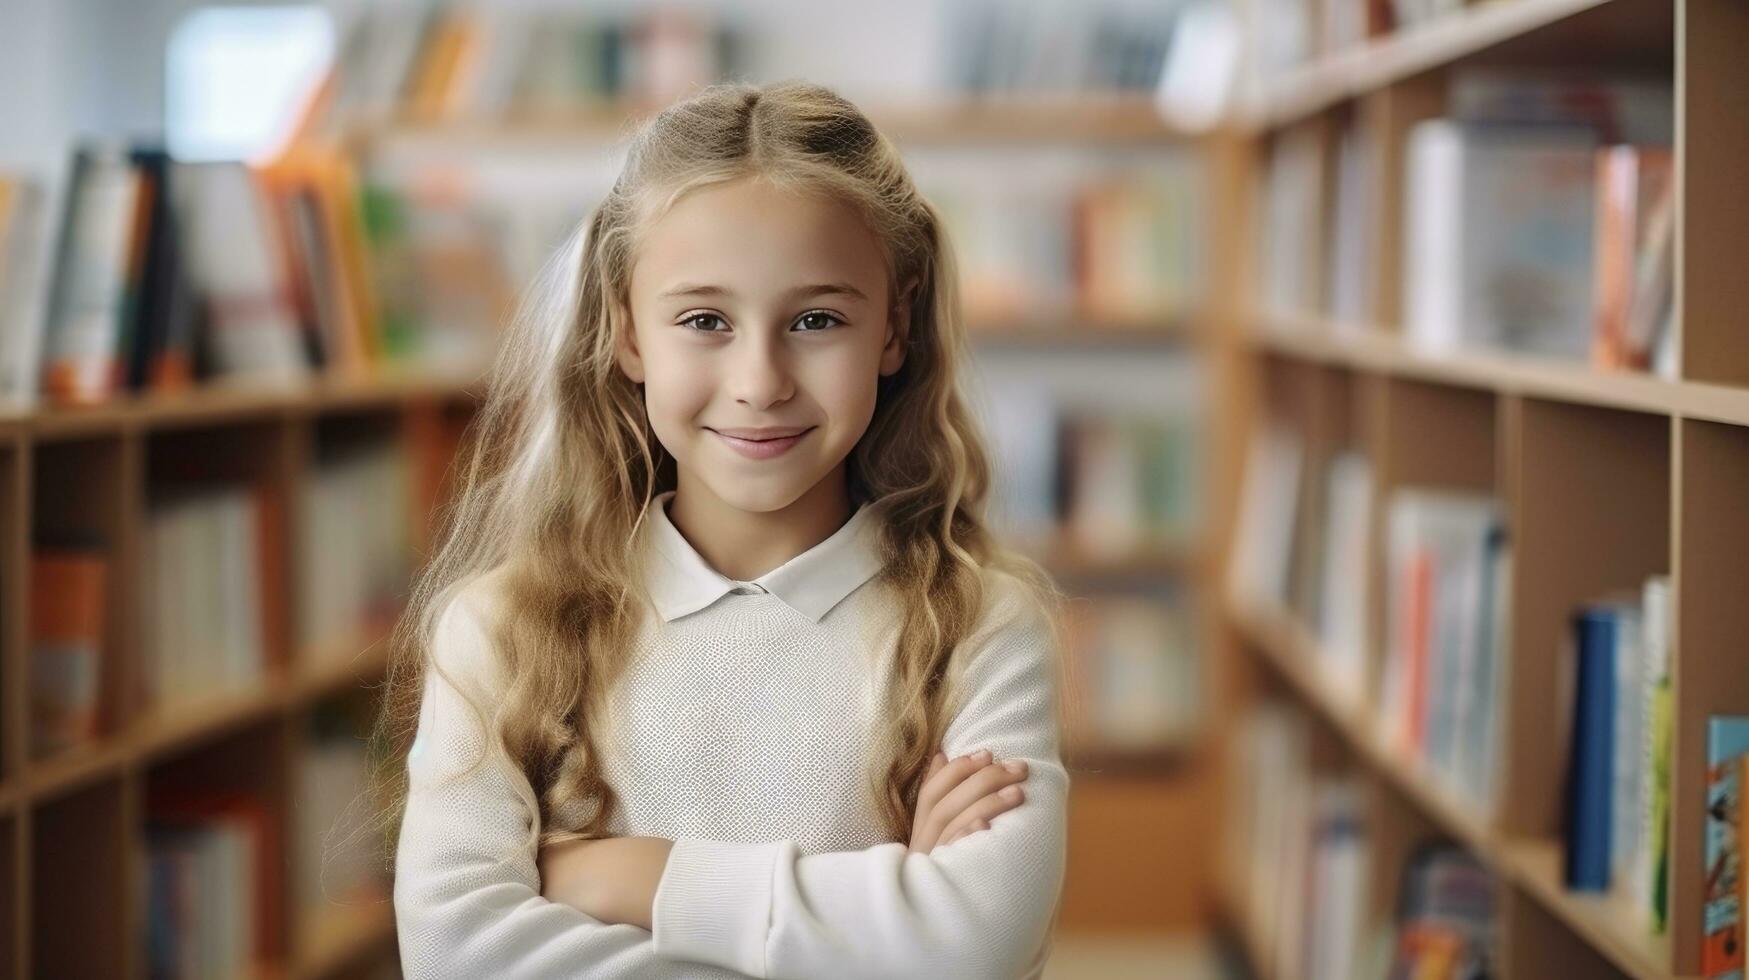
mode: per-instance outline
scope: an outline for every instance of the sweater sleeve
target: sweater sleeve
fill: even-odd
[[[459,683],[487,714],[495,702],[495,663],[475,600],[466,589],[441,614],[432,656],[453,681],[428,670],[416,735],[407,759],[408,795],[395,857],[394,905],[402,967],[408,978],[451,977],[562,978],[585,980],[616,978],[734,978],[740,974],[696,964],[679,963],[656,954],[649,932],[627,924],[605,924],[568,905],[542,898],[533,837],[535,814],[518,790],[529,791],[526,779],[487,753],[477,769],[468,769],[484,752],[483,724],[456,687]]]
[[[1011,593],[991,617],[995,628],[975,633],[963,679],[963,705],[946,732],[943,748],[950,758],[988,747],[998,759],[1020,758],[1030,763],[1023,804],[992,819],[990,828],[924,854],[910,853],[905,843],[885,843],[862,851],[804,854],[789,840],[745,844],[684,838],[676,843],[658,888],[653,917],[655,947],[663,955],[726,967],[763,978],[937,976],[997,980],[1038,975],[1045,957],[1064,875],[1068,776],[1060,759],[1056,715],[1057,648],[1044,611]]]

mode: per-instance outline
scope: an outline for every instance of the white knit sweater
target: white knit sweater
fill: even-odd
[[[493,760],[456,779],[481,753],[483,728],[451,684],[432,672],[408,766],[409,798],[400,833],[394,899],[403,970],[408,977],[693,978],[1016,978],[1041,973],[1064,871],[1067,775],[1060,761],[1055,715],[1056,655],[1044,615],[1009,577],[992,572],[984,617],[960,651],[948,704],[957,706],[942,747],[951,758],[986,747],[999,759],[1026,759],[1025,802],[992,820],[990,829],[919,855],[881,830],[863,785],[873,723],[883,708],[898,625],[894,595],[877,579],[876,516],[865,506],[830,538],[752,582],[732,581],[713,570],[666,518],[668,493],[652,508],[639,546],[653,549],[648,585],[653,605],[599,741],[607,775],[622,799],[611,832],[676,841],[656,894],[652,931],[604,923],[540,895],[527,779]],[[490,574],[468,584],[441,617],[433,654],[441,667],[489,710],[502,679],[488,640],[499,606]]]

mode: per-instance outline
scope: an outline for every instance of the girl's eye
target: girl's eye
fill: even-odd
[[[821,311],[811,311],[802,315],[798,323],[808,322],[812,318],[819,318],[827,322],[814,329],[804,329],[803,332],[820,332],[835,324],[844,322],[832,314]]]
[[[832,314],[822,311],[811,311],[802,315],[798,320],[797,324],[812,324],[804,327],[800,332],[821,332],[845,321]],[[722,330],[696,326],[700,321],[720,322],[721,318],[717,314],[701,313],[683,319],[681,324],[702,333],[723,332]]]

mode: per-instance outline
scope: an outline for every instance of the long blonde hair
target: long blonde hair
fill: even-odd
[[[949,723],[945,684],[955,651],[985,609],[985,569],[1013,574],[1056,624],[1062,596],[1038,563],[1000,547],[984,524],[991,463],[959,387],[967,346],[951,251],[938,213],[916,190],[895,148],[852,103],[816,84],[785,82],[765,86],[718,84],[651,117],[633,132],[622,171],[607,197],[544,270],[503,339],[456,473],[456,492],[391,640],[393,652],[375,751],[390,789],[390,827],[406,800],[399,750],[416,727],[436,621],[461,584],[496,569],[504,615],[495,618],[493,650],[505,679],[499,704],[478,707],[496,737],[486,740],[525,773],[542,843],[603,835],[618,798],[604,774],[589,721],[624,666],[645,609],[644,581],[634,540],[654,496],[675,486],[675,464],[651,433],[640,388],[617,367],[615,337],[630,329],[628,286],[640,233],[688,191],[755,175],[788,189],[828,193],[855,209],[886,246],[890,297],[910,286],[911,326],[904,366],[879,382],[873,419],[847,461],[851,502],[882,505],[883,578],[902,598],[903,612],[880,757],[870,771],[870,800],[895,841],[908,840],[920,783]],[[554,813],[589,813],[580,827],[555,827]]]

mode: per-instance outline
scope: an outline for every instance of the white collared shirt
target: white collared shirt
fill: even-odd
[[[650,596],[662,620],[668,622],[707,607],[726,594],[770,593],[815,623],[853,591],[881,570],[877,539],[879,529],[873,509],[861,505],[840,529],[813,547],[747,583],[723,576],[700,555],[670,521],[666,508],[676,491],[670,490],[658,495],[647,512],[647,535],[653,547],[649,586]]]
[[[991,828],[920,855],[886,836],[867,788],[877,723],[887,711],[901,610],[879,573],[879,512],[865,505],[827,539],[750,582],[737,582],[712,568],[667,519],[668,492],[652,503],[636,546],[644,549],[650,608],[630,662],[594,732],[606,776],[621,798],[608,832],[675,840],[656,898],[653,931],[600,922],[540,895],[527,780],[495,759],[467,774],[483,746],[482,731],[453,685],[428,675],[396,861],[395,905],[403,971],[410,977],[720,978],[725,977],[1032,977],[1041,972],[1064,872],[1067,779],[1058,748],[1056,651],[1043,613],[1005,574],[989,573],[985,613],[959,651],[949,680],[952,717],[941,748],[952,758],[988,747],[998,759],[1024,758],[1030,766],[1022,805],[992,819]],[[503,682],[489,627],[501,610],[496,574],[467,583],[440,618],[432,656],[489,710]]]

